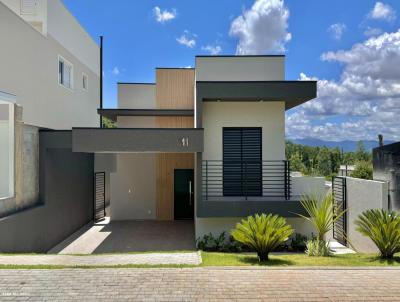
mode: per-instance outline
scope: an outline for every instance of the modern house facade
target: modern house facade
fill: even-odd
[[[229,230],[242,218],[255,213],[265,212],[283,215],[297,232],[311,235],[312,229],[294,213],[303,213],[300,201],[302,195],[309,193],[324,194],[324,178],[303,177],[291,176],[290,164],[285,157],[285,111],[316,97],[316,81],[285,81],[285,56],[197,56],[195,68],[156,68],[156,83],[118,83],[118,109],[99,109],[98,113],[115,121],[117,127],[112,129],[88,128],[74,128],[72,132],[73,151],[109,155],[111,169],[105,169],[105,190],[110,192],[110,220],[167,220],[192,219],[195,227],[195,239],[208,232],[217,233]]]
[[[0,251],[41,251],[54,244],[92,219],[92,188],[87,193],[74,183],[76,190],[67,191],[62,188],[72,185],[70,178],[91,188],[94,162],[94,156],[89,154],[72,154],[71,132],[72,126],[99,126],[99,117],[95,110],[99,107],[100,67],[100,48],[59,0],[0,0],[0,38],[2,42],[0,49],[0,223]],[[85,175],[89,169],[89,180]]]
[[[324,178],[292,176],[285,154],[285,111],[316,97],[316,81],[285,81],[285,56],[197,56],[195,68],[156,68],[154,83],[118,83],[118,109],[101,109],[100,49],[59,0],[1,0],[0,5],[0,38],[5,42],[0,49],[0,150],[0,252],[46,252],[87,223],[104,215],[105,204],[110,202],[109,213],[111,221],[142,220],[163,221],[186,220],[194,222],[193,241],[206,233],[228,231],[242,218],[253,213],[268,212],[284,216],[297,232],[311,235],[312,229],[294,213],[301,213],[300,197],[307,193],[324,194]],[[100,115],[116,121],[116,128],[99,128]]]

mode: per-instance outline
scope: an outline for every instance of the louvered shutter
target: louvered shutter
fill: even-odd
[[[258,196],[262,195],[262,151],[261,147],[262,137],[262,132],[260,127],[235,128],[226,126],[223,130],[223,192],[224,196]]]

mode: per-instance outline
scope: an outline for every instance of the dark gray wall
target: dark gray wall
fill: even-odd
[[[79,153],[73,153],[71,143],[71,131],[48,131],[40,133],[40,195],[41,205],[6,217],[0,220],[0,252],[45,252],[87,223],[93,219],[93,184],[94,158],[93,154]]]
[[[271,200],[258,200],[236,201],[226,198],[222,201],[210,200],[201,199],[198,195],[197,206],[197,217],[207,218],[208,217],[244,217],[258,213],[270,213],[279,215],[285,217],[298,217],[298,214],[307,215],[299,200],[292,200],[288,201],[284,200],[279,201]]]
[[[396,211],[400,211],[400,142],[398,142],[378,147],[373,149],[373,176],[374,180],[388,181],[389,185],[389,208]]]
[[[203,129],[185,128],[94,128],[73,128],[73,150],[76,152],[107,152],[111,153],[118,152],[193,152],[199,152],[203,151],[203,138],[204,136]],[[187,144],[183,144],[182,139],[187,139]]]

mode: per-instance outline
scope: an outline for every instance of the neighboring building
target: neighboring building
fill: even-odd
[[[390,144],[381,146],[373,149],[373,179],[388,182],[389,192],[389,203],[388,208],[394,210],[398,212],[400,211],[400,142]]]
[[[285,217],[297,232],[311,235],[312,228],[294,213],[305,213],[299,199],[306,193],[324,194],[324,178],[290,176],[290,164],[285,157],[285,111],[316,97],[316,81],[285,81],[285,56],[197,56],[195,68],[156,68],[156,83],[118,83],[118,109],[99,109],[98,113],[117,122],[117,128],[110,129],[88,128],[73,128],[73,151],[101,154],[115,154],[115,162],[110,160],[110,169],[104,166],[106,189],[110,194],[110,220],[139,220],[143,219],[160,220],[194,219],[196,238],[208,232],[217,233],[230,230],[242,218],[248,215],[261,212],[276,213]]]
[[[353,165],[340,165],[339,169],[338,176],[351,176],[351,175],[354,171],[355,170],[355,166]]]
[[[78,213],[71,210],[72,206],[79,210],[80,197],[73,198],[70,194],[82,194],[79,190],[64,192],[62,188],[70,185],[68,177],[86,183],[78,175],[70,174],[75,170],[90,168],[90,164],[84,168],[85,164],[72,167],[72,163],[78,164],[79,159],[90,159],[93,155],[73,154],[71,150],[71,133],[65,132],[75,126],[95,127],[99,125],[99,117],[95,111],[99,107],[100,83],[100,48],[64,6],[60,0],[0,0],[0,85],[0,155],[0,250],[19,249],[10,241],[18,240],[32,246],[37,246],[48,240],[47,245],[51,245],[62,236],[66,236],[92,218],[92,213],[87,217],[85,209]],[[35,229],[40,236],[27,236]],[[51,195],[53,190],[58,190],[57,194]],[[65,170],[57,164],[64,164]],[[45,187],[48,181],[53,183]],[[52,205],[53,211],[47,211]],[[90,196],[88,202],[92,205]]]

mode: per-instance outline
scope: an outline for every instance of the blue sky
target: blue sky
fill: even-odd
[[[104,36],[105,107],[116,107],[116,82],[154,82],[155,67],[185,67],[194,65],[194,56],[198,54],[210,54],[211,50],[220,54],[260,54],[281,53],[286,55],[286,78],[290,80],[297,79],[319,79],[319,99],[287,112],[287,137],[313,137],[330,140],[375,138],[378,131],[391,139],[400,139],[400,126],[396,126],[394,115],[400,108],[400,89],[395,84],[400,81],[400,72],[395,71],[393,63],[400,62],[400,37],[399,26],[400,0],[375,1],[365,0],[302,0],[248,0],[244,1],[230,0],[141,1],[123,0],[106,1],[90,0],[63,0],[67,7],[95,40],[100,35]]]

